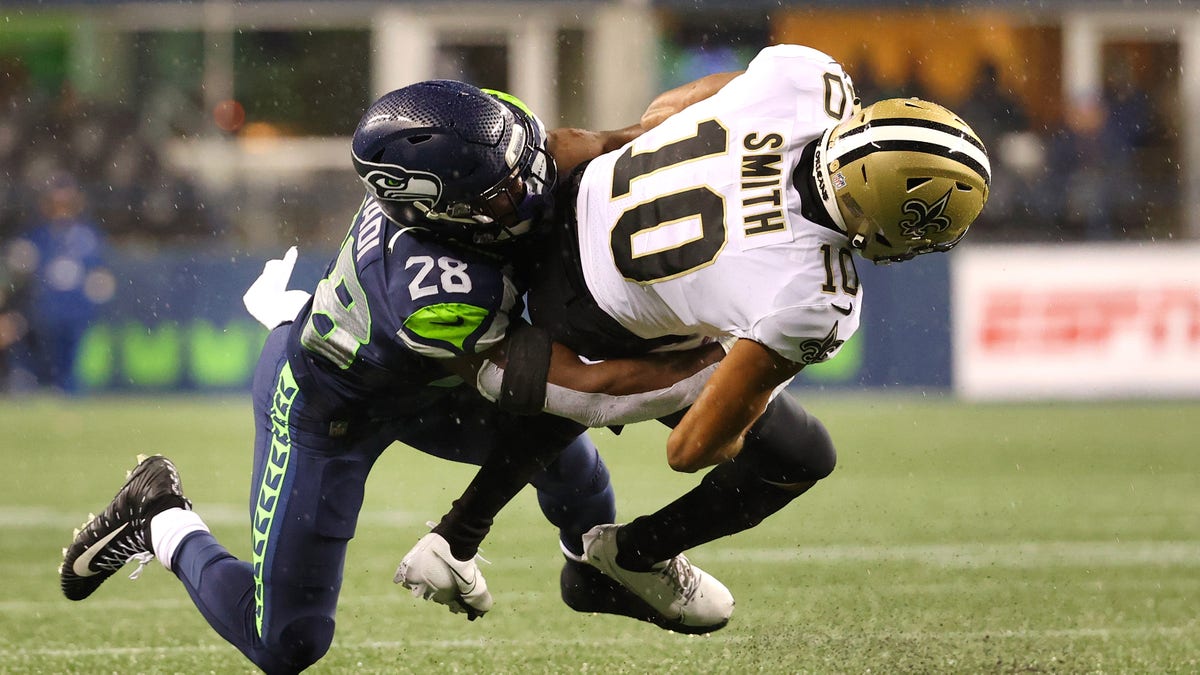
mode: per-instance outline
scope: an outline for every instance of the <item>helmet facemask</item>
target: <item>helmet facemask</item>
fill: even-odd
[[[966,123],[941,106],[916,99],[889,99],[870,106],[824,133],[815,156],[814,175],[826,209],[865,258],[881,264],[906,260],[925,253],[949,251],[960,241],[987,201],[990,182],[990,165],[982,143]]]
[[[557,181],[556,164],[545,148],[545,131],[538,119],[517,108],[514,112],[517,119],[504,159],[513,169],[508,175],[473,199],[449,204],[440,211],[427,210],[424,215],[431,220],[444,220],[474,224],[472,243],[486,244],[510,241],[532,232],[552,206],[552,193]]]

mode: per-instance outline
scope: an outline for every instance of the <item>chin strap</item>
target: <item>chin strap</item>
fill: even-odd
[[[453,205],[450,211],[434,211],[427,205],[422,202],[414,202],[414,207],[421,212],[422,216],[431,221],[442,221],[463,224],[469,224],[488,225],[494,223],[494,219],[486,215],[470,213],[469,207],[464,215],[453,215],[455,209]]]
[[[817,191],[828,214],[840,230],[844,233],[848,233],[847,225],[839,207],[835,195],[835,185],[828,169],[829,160],[827,156],[831,136],[837,125],[834,125],[827,129],[822,136],[814,153],[813,170],[813,176],[817,186]]]

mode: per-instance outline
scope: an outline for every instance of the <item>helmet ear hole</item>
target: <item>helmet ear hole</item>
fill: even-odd
[[[425,134],[419,135],[411,136],[405,139],[410,145],[416,145],[424,143],[432,139],[432,135]]]

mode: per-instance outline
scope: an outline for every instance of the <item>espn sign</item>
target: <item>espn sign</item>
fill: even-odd
[[[964,397],[980,399],[1137,397],[1142,396],[1200,396],[1200,245],[1113,245],[1002,246],[956,250],[951,268],[955,390]]]

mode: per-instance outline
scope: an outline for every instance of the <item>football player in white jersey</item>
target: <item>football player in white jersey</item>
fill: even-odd
[[[983,208],[989,191],[990,167],[982,142],[964,121],[941,106],[916,99],[891,99],[862,108],[842,67],[826,54],[794,44],[764,48],[743,73],[711,76],[725,85],[709,97],[711,87],[684,88],[663,110],[683,109],[670,117],[649,110],[642,127],[653,128],[621,148],[591,160],[560,182],[556,230],[517,265],[530,272],[529,310],[534,324],[584,357],[602,359],[687,346],[712,337],[737,340],[689,410],[662,420],[673,428],[666,445],[669,466],[685,473],[715,466],[694,489],[657,512],[626,524],[596,527],[585,538],[585,559],[638,594],[663,614],[687,618],[692,609],[662,586],[663,567],[687,549],[755,526],[831,473],[837,459],[833,444],[821,423],[781,390],[803,367],[830,359],[858,328],[864,293],[855,270],[854,252],[878,264],[954,247]]]
[[[893,262],[955,245],[985,204],[991,172],[982,143],[964,122],[939,105],[913,99],[884,101],[859,110],[850,79],[830,56],[802,46],[782,45],[764,49],[745,71],[712,96],[671,117],[620,150],[596,157],[579,177],[574,209],[579,266],[588,294],[604,313],[637,337],[653,340],[681,336],[730,336],[740,339],[688,417],[674,430],[668,445],[668,461],[677,470],[693,471],[734,457],[744,430],[759,416],[772,392],[806,365],[828,360],[857,329],[863,300],[852,251],[876,262]],[[576,317],[545,304],[539,318],[544,327],[571,321]]]

